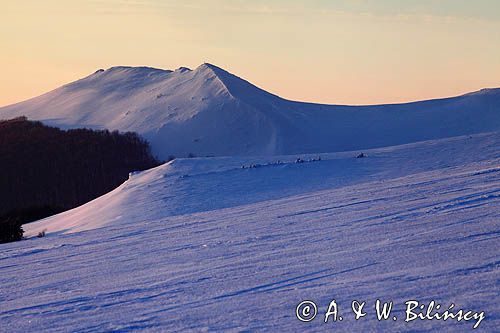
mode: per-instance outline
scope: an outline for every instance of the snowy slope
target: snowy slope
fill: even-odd
[[[212,65],[205,64],[192,71],[183,67],[173,72],[148,68],[117,67],[102,71],[31,100],[0,109],[0,118],[24,115],[66,128],[83,126],[136,131],[149,139],[157,155],[234,155],[226,157],[180,159],[133,175],[115,190],[80,207],[25,226],[28,237],[46,229],[47,237],[0,245],[0,332],[126,331],[142,330],[164,332],[235,331],[310,332],[325,331],[471,331],[473,322],[420,321],[403,324],[404,300],[438,301],[445,307],[454,302],[457,308],[487,312],[480,331],[492,332],[500,325],[498,306],[500,207],[500,89],[490,89],[454,98],[405,104],[358,107],[322,105],[287,101],[268,93]],[[321,309],[318,318],[309,324],[295,319],[295,306],[303,299],[313,299]],[[373,313],[373,303],[377,298],[394,301],[397,321],[377,322]],[[325,325],[321,317],[331,299],[336,299],[346,320]],[[355,321],[349,309],[352,299],[368,301],[366,320]],[[362,151],[369,157],[355,158]],[[307,162],[294,163],[298,157]]]
[[[236,170],[244,160],[236,158],[182,160],[136,175],[113,194],[68,213],[80,212],[81,221],[100,225],[99,216],[107,223],[119,210],[123,217],[98,229],[0,245],[0,330],[11,332],[122,331],[144,330],[161,332],[242,331],[298,332],[337,331],[418,331],[463,332],[472,330],[473,322],[417,321],[404,324],[404,301],[414,299],[424,302],[435,300],[447,308],[450,303],[467,310],[485,311],[486,315],[477,332],[492,332],[500,327],[498,307],[500,208],[500,174],[499,133],[421,143],[370,151],[365,159],[353,159],[352,153],[329,155],[326,161]],[[303,299],[315,300],[321,313],[312,323],[301,323],[295,317],[295,306]],[[394,301],[397,321],[377,322],[372,303],[378,298]],[[338,301],[344,321],[324,325],[322,315],[331,299]],[[367,301],[367,317],[355,322],[349,308],[353,299]],[[63,215],[45,223],[56,223]]]
[[[299,157],[306,161],[310,159],[318,159],[318,155],[296,155],[290,156],[245,158],[239,157],[178,159],[150,170],[131,175],[130,179],[113,191],[82,206],[24,227],[28,235],[35,235],[44,230],[48,232],[73,232],[92,229],[110,224],[116,225],[147,220],[154,220],[170,216],[230,207],[326,189],[330,189],[382,179],[390,179],[415,173],[470,163],[499,157],[500,133],[491,133],[472,136],[465,136],[370,150],[365,152],[370,157],[357,159],[358,152],[350,152],[327,154],[320,154],[321,160],[296,164],[294,161]],[[262,165],[257,168],[241,168],[241,166]],[[279,160],[282,164],[275,164]]]
[[[403,104],[372,106],[349,106],[325,105],[288,101],[266,92],[214,65],[204,64],[193,70],[182,68],[172,71],[143,67],[114,67],[107,70],[101,70],[83,79],[66,85],[44,95],[16,104],[0,108],[0,119],[24,115],[30,118],[61,127],[86,127],[138,132],[150,141],[155,154],[162,158],[172,155],[185,156],[192,153],[198,156],[263,155],[346,151],[355,149],[380,147],[433,139],[500,130],[500,89],[487,89],[474,93],[452,98]]]

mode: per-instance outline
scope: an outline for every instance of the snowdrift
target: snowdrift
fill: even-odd
[[[41,231],[69,233],[97,228],[107,225],[120,225],[145,221],[154,221],[165,217],[221,209],[329,189],[333,189],[378,180],[387,180],[421,172],[452,167],[499,157],[500,133],[484,134],[429,141],[364,151],[366,158],[356,158],[360,151],[313,155],[294,155],[271,157],[233,157],[178,159],[146,171],[130,175],[130,179],[113,191],[82,206],[37,222],[25,225],[26,235],[33,236]],[[304,163],[296,163],[297,158],[303,159]]]

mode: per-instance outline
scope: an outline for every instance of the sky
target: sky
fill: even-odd
[[[65,1],[45,0],[0,0],[0,107],[33,97],[90,74],[98,69],[120,65],[143,66],[172,69],[183,66],[194,68],[205,62],[219,66],[271,92],[292,100],[338,104],[374,104],[400,102],[457,95],[487,87],[500,87],[500,0],[277,0],[197,0],[69,0]]]

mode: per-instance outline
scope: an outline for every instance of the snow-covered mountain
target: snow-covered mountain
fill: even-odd
[[[488,89],[458,97],[403,104],[372,106],[339,106],[292,102],[268,93],[213,65],[205,64],[192,71],[184,67],[172,72],[149,68],[116,67],[96,73],[31,100],[0,109],[0,119],[24,115],[62,128],[87,127],[136,131],[148,139],[157,155],[239,155],[218,157],[180,158],[146,171],[134,173],[120,187],[80,207],[23,226],[29,239],[0,246],[0,320],[3,329],[10,332],[123,331],[183,332],[228,331],[318,332],[323,331],[470,331],[477,320],[417,320],[405,324],[405,300],[436,301],[446,310],[453,302],[456,310],[486,311],[480,329],[489,332],[500,326],[498,312],[500,189],[500,89]],[[315,301],[319,311],[316,320],[305,324],[295,317],[296,305],[306,299]],[[375,300],[394,301],[393,319],[378,321],[373,311]],[[324,323],[324,315],[332,298],[338,302],[344,321]],[[356,321],[349,308],[353,300],[366,301],[367,317]],[[46,230],[46,238],[30,237]],[[362,151],[367,157],[355,158]]]
[[[283,164],[273,164],[278,158],[236,157],[180,159],[150,170],[135,174],[119,188],[81,207],[26,226],[30,234],[48,228],[47,237],[0,245],[0,320],[3,330],[10,332],[98,331],[197,332],[269,332],[374,331],[469,332],[478,320],[416,320],[405,323],[405,300],[417,300],[425,304],[433,300],[442,306],[441,313],[454,303],[454,313],[461,309],[486,313],[477,331],[495,332],[500,324],[498,310],[500,191],[500,133],[491,133],[428,141],[365,151],[367,158],[354,158],[358,152],[323,154],[320,161],[292,163],[297,156],[279,157]],[[296,306],[303,300],[313,300],[318,306],[317,318],[310,323],[300,322],[295,316]],[[375,299],[395,302],[390,320],[377,321],[374,311]],[[324,316],[332,299],[337,301],[343,321],[324,323]],[[356,321],[350,309],[352,300],[366,301],[366,316]],[[243,168],[258,163],[259,167]],[[68,231],[61,235],[52,231]]]
[[[290,101],[271,94],[228,72],[211,64],[204,64],[193,70],[182,68],[172,71],[143,67],[114,67],[107,70],[100,70],[85,78],[24,102],[0,108],[0,118],[9,118],[24,115],[31,119],[64,128],[85,127],[137,132],[150,141],[154,153],[162,159],[170,155],[185,156],[191,153],[197,156],[262,155],[347,151],[356,149],[380,147],[454,136],[500,130],[500,89],[487,89],[457,97],[403,104],[364,106],[325,105]]]

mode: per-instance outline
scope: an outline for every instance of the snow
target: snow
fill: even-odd
[[[3,330],[11,332],[80,331],[279,331],[283,332],[350,331],[470,331],[474,322],[436,321],[404,322],[404,301],[414,299],[424,302],[435,300],[446,307],[453,302],[459,308],[486,312],[480,331],[495,331],[500,325],[498,314],[500,187],[499,133],[486,133],[363,151],[368,157],[357,159],[358,151],[321,155],[322,161],[292,163],[298,157],[308,160],[306,155],[279,157],[285,163],[242,169],[241,165],[273,163],[278,157],[237,157],[181,159],[134,175],[118,189],[84,206],[28,226],[31,232],[47,227],[48,236],[0,246],[0,320]],[[295,306],[305,299],[315,300],[320,309],[320,316],[309,324],[295,319]],[[397,321],[378,322],[373,313],[373,303],[377,298],[394,301]],[[338,302],[345,321],[324,324],[321,317],[332,298]],[[350,311],[350,301],[367,300],[367,317],[355,322]]]
[[[479,330],[489,332],[500,328],[498,309],[500,202],[500,89],[487,89],[457,97],[412,103],[371,106],[324,105],[289,101],[269,93],[213,65],[204,64],[193,70],[182,67],[174,71],[142,67],[115,67],[97,72],[39,97],[0,109],[0,119],[24,115],[62,128],[87,127],[135,131],[147,138],[158,157],[194,155],[198,158],[180,158],[146,171],[133,173],[120,187],[80,207],[24,226],[29,240],[0,245],[0,331],[17,332],[166,331],[170,332],[231,331],[311,332],[324,331],[471,331],[474,321],[416,321],[404,324],[404,302],[411,299],[426,303],[434,300],[443,306],[486,313]],[[305,299],[318,303],[318,318],[306,324],[295,318],[295,306]],[[378,322],[373,311],[374,300],[394,301],[396,320]],[[344,321],[322,323],[328,305],[335,298]],[[356,322],[349,308],[352,300],[367,301],[367,316]],[[44,238],[32,237],[45,230]]]
[[[37,235],[40,231],[53,232],[75,232],[127,221],[155,220],[166,216],[177,215],[224,208],[326,189],[331,189],[374,180],[395,178],[414,173],[479,161],[497,156],[500,143],[500,136],[496,133],[492,133],[411,144],[363,151],[369,157],[361,159],[355,158],[359,152],[351,152],[311,155],[301,155],[245,158],[237,157],[178,159],[149,170],[131,175],[130,179],[113,191],[80,207],[29,225],[25,227],[27,235]],[[321,157],[321,161],[315,161],[298,164],[294,162],[299,157],[306,161]],[[259,164],[258,168],[241,168]]]
[[[250,156],[347,151],[389,146],[427,140],[500,130],[500,89],[488,89],[458,97],[412,103],[374,106],[354,106],[326,105],[288,101],[271,94],[216,66],[209,64],[204,64],[193,70],[183,67],[173,71],[143,67],[114,67],[104,71],[100,70],[89,76],[27,101],[0,108],[0,119],[25,115],[29,118],[64,128],[85,127],[137,132],[149,140],[156,155],[164,160],[170,155],[185,157],[191,153],[197,156]]]
[[[80,208],[26,226],[32,234],[45,227],[48,231],[47,237],[0,245],[0,320],[3,330],[10,332],[121,331],[279,331],[283,332],[352,331],[431,331],[454,332],[472,330],[473,322],[417,321],[404,324],[404,301],[412,299],[427,302],[434,300],[446,307],[453,302],[459,308],[486,312],[486,317],[480,325],[480,331],[490,332],[500,326],[498,311],[500,184],[499,133],[486,133],[363,151],[367,158],[355,158],[359,151],[321,155],[321,161],[293,163],[298,155],[278,157],[284,164],[262,165],[268,162],[276,162],[277,157],[237,157],[181,159],[134,175],[118,189]],[[320,310],[318,318],[309,324],[295,319],[295,306],[305,299],[315,300]],[[378,322],[373,313],[373,304],[377,298],[394,301],[397,321]],[[325,324],[322,317],[332,299],[338,302],[345,321]],[[356,322],[350,310],[351,300],[366,300],[368,316]],[[258,167],[241,169],[242,165],[262,164]]]

